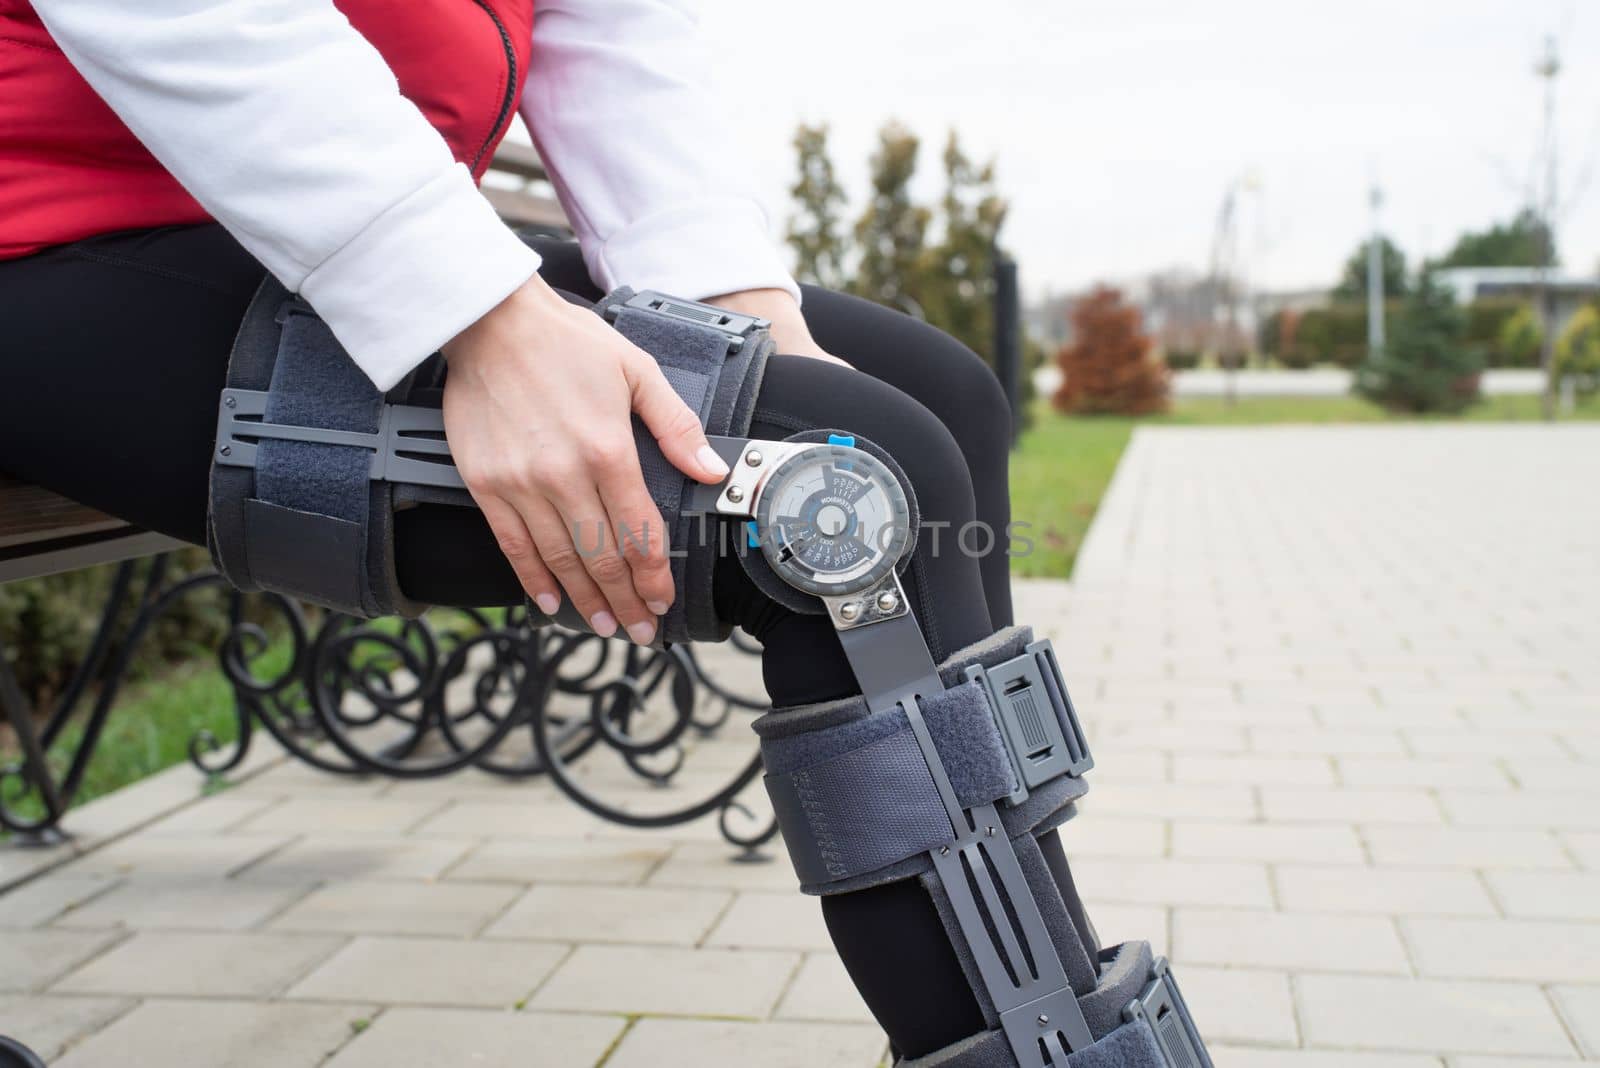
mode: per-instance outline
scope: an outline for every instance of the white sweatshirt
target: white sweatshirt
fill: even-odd
[[[500,222],[438,134],[403,96],[383,59],[327,0],[32,0],[36,11],[68,58],[172,175],[276,277],[314,305],[364,371],[384,390],[535,273],[539,260]],[[742,173],[736,143],[704,76],[712,70],[691,0],[536,0],[531,71],[520,108],[578,236],[591,274],[603,289],[624,283],[696,299],[758,286],[797,289],[768,234],[766,216]]]

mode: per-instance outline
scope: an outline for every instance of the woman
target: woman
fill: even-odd
[[[0,469],[157,531],[202,543],[215,408],[233,333],[266,272],[313,304],[364,372],[383,390],[436,349],[448,357],[444,418],[455,458],[481,511],[421,506],[396,517],[400,583],[410,598],[434,604],[514,604],[526,593],[548,611],[565,594],[597,632],[648,642],[675,592],[658,537],[645,552],[618,553],[615,531],[661,524],[641,477],[629,425],[635,412],[686,476],[716,482],[726,471],[652,360],[562,292],[592,300],[616,284],[656,289],[768,318],[779,346],[760,391],[752,436],[781,437],[812,426],[859,428],[901,461],[927,520],[1005,528],[1008,409],[991,373],[959,343],[898,313],[791,281],[704,81],[713,61],[755,66],[758,55],[709,55],[686,4],[662,0],[149,0],[0,0]],[[829,927],[854,978],[899,1051],[916,1057],[983,1030],[984,1018],[926,892],[912,879],[824,898]],[[716,573],[717,611],[763,641],[767,689],[779,709],[859,692],[827,617],[796,613],[769,600],[733,565]],[[924,538],[907,587],[938,659],[1012,622],[1005,556],[935,552]],[[530,249],[505,229],[474,187],[516,109],[530,128],[579,239]],[[603,552],[575,552],[573,529],[610,531]],[[1077,901],[1052,831],[1046,839],[1065,901]]]

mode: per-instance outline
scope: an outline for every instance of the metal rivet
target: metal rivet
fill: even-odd
[[[760,451],[752,449],[747,452],[744,458],[747,465],[753,467],[759,467],[765,459]]]
[[[236,407],[237,402],[235,397],[231,396],[224,397],[224,406],[231,409]]]
[[[847,602],[839,607],[839,613],[841,618],[847,621],[856,619],[860,614],[861,610],[861,606],[859,602]]]
[[[742,489],[735,485],[728,488],[726,495],[729,500],[736,503],[741,501],[744,497],[744,493]]]
[[[885,591],[880,593],[877,599],[877,607],[881,612],[888,613],[895,611],[899,605],[899,600],[896,594],[891,591]]]
[[[226,456],[231,455],[231,446],[223,446],[220,451],[222,455]]]
[[[1040,1014],[1037,1019],[1040,1026],[1048,1025],[1049,1021],[1049,1017],[1044,1014]]]

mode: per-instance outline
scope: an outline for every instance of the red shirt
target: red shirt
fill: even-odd
[[[0,259],[17,257],[54,245],[112,231],[208,221],[208,214],[145,148],[72,66],[36,15],[29,0],[0,0]],[[335,5],[378,51],[395,74],[402,92],[442,135],[456,157],[480,179],[512,119],[528,73],[534,0],[334,0]]]

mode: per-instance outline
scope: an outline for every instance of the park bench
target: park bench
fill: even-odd
[[[183,543],[138,528],[42,489],[0,475],[0,584],[109,563],[117,568],[89,650],[51,709],[39,716],[18,685],[0,637],[0,720],[16,737],[17,760],[0,768],[0,826],[20,844],[56,843],[140,641],[159,617],[183,599],[210,589],[227,598],[228,629],[215,654],[232,692],[237,737],[226,744],[203,730],[189,741],[189,759],[206,774],[222,775],[241,766],[256,736],[265,731],[292,757],[330,774],[425,778],[472,768],[509,779],[548,777],[575,802],[603,818],[634,827],[663,827],[716,813],[725,838],[749,853],[776,834],[775,821],[757,821],[737,799],[760,773],[752,735],[742,733],[749,757],[695,800],[643,808],[627,786],[674,784],[695,746],[717,735],[734,711],[762,711],[764,694],[742,694],[710,677],[689,647],[655,651],[552,628],[532,629],[521,610],[431,613],[418,620],[360,620],[315,610],[276,594],[237,595],[213,573],[177,574],[171,556]],[[567,229],[535,151],[510,143],[499,148],[483,192],[510,226],[549,233]],[[619,778],[593,772],[600,753],[624,769],[622,801],[606,796]],[[18,812],[22,798],[34,798],[30,815]],[[579,759],[587,762],[582,777],[570,772]],[[267,666],[275,647],[282,666]],[[64,730],[76,718],[82,730]]]

